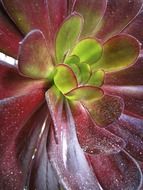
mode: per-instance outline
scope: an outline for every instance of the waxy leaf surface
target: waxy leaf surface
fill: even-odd
[[[44,36],[41,31],[37,30],[33,30],[27,35],[21,43],[19,53],[19,57],[18,64],[20,72],[28,77],[37,79],[42,78],[47,78],[49,81],[52,77],[53,71],[53,66],[50,54],[49,55],[49,50],[45,39]]]
[[[72,90],[66,94],[65,95],[69,100],[78,101],[87,100],[87,101],[100,99],[103,95],[103,93],[102,89],[98,88],[99,87],[89,86],[82,86],[78,87]]]
[[[70,108],[67,101],[65,102],[62,97],[61,95],[57,95],[57,90],[54,89],[56,88],[52,88],[48,90],[46,94],[46,98],[49,109],[52,119],[53,123],[51,132],[49,137],[48,150],[48,156],[51,164],[54,169],[55,172],[58,176],[59,181],[60,181],[65,189],[78,190],[83,189],[100,190],[100,188],[97,181],[95,176],[91,169],[77,140],[75,128],[74,119],[71,113]],[[55,128],[55,134],[54,132],[53,128],[54,130]]]
[[[60,29],[57,34],[56,39],[56,45],[55,43],[57,63],[63,63],[64,61],[65,56],[69,53],[75,44],[79,37],[80,33],[82,29],[83,20],[81,16],[77,14],[73,14],[67,18],[61,26]]]
[[[74,102],[70,103],[71,110],[73,115],[76,128],[77,135],[79,143],[83,150],[84,151],[87,153],[96,155],[99,154],[108,154],[117,153],[121,151],[125,146],[125,144],[124,140],[106,130],[106,129],[101,128],[94,123],[88,111],[84,108],[82,104],[78,102]]]
[[[78,84],[77,85],[77,80],[75,75],[71,68],[68,65],[60,64],[56,67],[56,72],[54,78],[54,82],[57,87],[61,92],[65,94],[66,93],[70,91],[74,88],[76,88]]]
[[[113,122],[117,119],[118,119],[122,112],[124,107],[124,104],[122,98],[114,96],[105,95],[103,98],[94,102],[84,102],[84,104],[87,109],[91,115],[91,116],[95,122],[96,123],[100,126],[106,127],[109,124]]]
[[[103,54],[101,58],[98,62],[93,65],[93,67],[95,70],[99,69],[103,69],[104,71],[109,72],[121,70],[126,68],[133,64],[136,60],[139,54],[139,50],[140,50],[138,41],[134,38],[130,36],[124,35],[119,35],[112,38],[103,45]]]
[[[73,10],[77,11],[78,12],[82,15],[83,15],[84,21],[84,25],[83,30],[81,35],[84,36],[90,36],[94,34],[94,31],[98,23],[101,19],[104,14],[104,13],[106,9],[106,0],[92,0],[88,1],[82,0],[76,0],[75,3],[74,5],[73,3]]]
[[[138,164],[128,153],[121,151],[121,152],[117,154],[105,155],[100,155],[96,157],[90,157],[91,163],[94,171],[99,181],[99,182],[104,189],[116,190],[127,189],[129,190],[130,189],[134,190],[141,189],[142,180],[142,176],[141,171]]]
[[[96,37],[102,40],[103,41],[105,41],[112,37],[112,36],[116,35],[125,28],[128,24],[138,13],[141,9],[143,1],[141,0],[108,0],[107,5],[107,7],[104,15],[103,18],[97,27],[97,31]]]
[[[98,43],[95,39],[89,38],[82,40],[78,43],[77,43],[72,52],[72,55],[75,55],[79,57],[80,58],[80,62],[86,62],[87,64],[91,64],[96,62],[101,56],[102,52],[102,48],[99,42]]]

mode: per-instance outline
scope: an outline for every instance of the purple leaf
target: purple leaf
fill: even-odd
[[[142,176],[140,168],[136,161],[127,153],[125,151],[117,154],[113,154],[108,156],[106,155],[100,155],[96,157],[90,157],[93,168],[94,171],[101,185],[104,190],[119,190],[123,189],[130,190],[136,190],[141,188],[142,182]]]
[[[91,117],[84,107],[79,103],[72,103],[71,106],[72,113],[73,115],[76,128],[77,136],[80,144],[84,151],[90,154],[107,154],[116,153],[123,149],[125,146],[125,142],[120,138],[107,131],[108,130],[99,127],[94,123]]]
[[[105,14],[103,18],[97,27],[97,31],[98,31],[96,35],[97,38],[102,39],[102,41],[105,41],[111,37],[117,34],[124,29],[129,22],[137,15],[141,8],[143,1],[141,0],[120,0],[108,0],[107,7]]]

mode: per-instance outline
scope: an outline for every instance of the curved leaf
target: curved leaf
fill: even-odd
[[[101,56],[102,52],[102,47],[99,42],[96,42],[98,41],[92,38],[82,39],[79,43],[77,43],[72,52],[72,55],[75,55],[79,57],[80,58],[80,62],[86,62],[87,64],[91,64],[96,62]]]
[[[48,50],[47,44],[45,38],[43,34],[40,30],[34,30],[29,33],[28,34],[21,43],[20,46],[18,62],[18,65],[20,72],[28,77],[38,79],[43,78],[47,78],[45,79],[49,80],[52,78],[53,72],[53,66],[51,57],[49,53],[49,48]]]
[[[101,90],[100,88],[93,86],[82,86],[75,88],[66,94],[64,95],[70,100],[75,101],[79,101],[86,100],[84,101],[96,100],[102,98],[103,94],[102,88]]]
[[[60,64],[56,67],[56,72],[54,78],[54,82],[56,86],[61,92],[65,94],[66,93],[73,89],[74,88],[76,88],[78,84],[77,85],[77,80],[75,75],[71,68],[68,65]]]
[[[130,36],[126,35],[119,35],[112,38],[103,45],[103,54],[100,60],[93,65],[93,69],[97,70],[98,69],[102,69],[107,72],[109,72],[121,70],[126,68],[133,64],[136,60],[139,54],[140,48],[138,41],[134,38]]]
[[[66,19],[60,28],[57,34],[56,39],[56,44],[55,44],[57,63],[63,63],[64,61],[65,56],[69,53],[78,39],[81,31],[82,30],[82,26],[83,22],[82,17],[79,15],[74,13]],[[66,44],[65,42],[66,40]]]

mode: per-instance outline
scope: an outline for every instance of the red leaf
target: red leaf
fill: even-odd
[[[20,76],[16,68],[17,67],[15,67],[4,62],[0,61],[0,99],[6,98],[9,97],[22,95],[28,92],[29,91],[35,90],[40,88],[44,90],[46,88],[46,84],[42,81],[38,80],[37,81],[31,80],[27,78]]]
[[[100,189],[98,185],[98,183],[89,165],[88,164],[83,152],[80,147],[78,143],[75,131],[75,127],[74,122],[69,106],[67,102],[63,102],[63,100],[61,96],[57,96],[57,93],[55,89],[51,88],[46,94],[46,98],[47,102],[49,108],[53,123],[55,132],[51,130],[48,149],[48,153],[51,164],[59,178],[60,184],[61,182],[65,189],[70,189],[74,190],[81,189],[89,189],[93,190],[97,189],[98,190]]]
[[[17,58],[18,53],[18,49],[19,43],[22,39],[22,36],[14,24],[8,17],[4,12],[2,7],[0,3],[0,51],[6,54],[7,55],[11,56],[15,58]]]
[[[81,104],[77,103],[75,104],[71,104],[72,113],[74,118],[76,129],[78,139],[80,144],[84,151],[90,154],[107,154],[116,153],[123,149],[125,146],[125,142],[120,138],[107,131],[108,130],[99,127],[95,124],[91,118],[91,117],[84,107]]]
[[[23,176],[24,174],[17,160],[17,153],[16,155],[17,147],[17,141],[16,141],[21,130],[32,115],[39,107],[43,101],[44,95],[44,94],[43,90],[37,90],[39,91],[28,92],[24,95],[23,95],[16,97],[8,98],[0,101],[0,124],[1,122],[0,131],[0,155],[1,153],[0,162],[0,189],[15,189],[17,190],[22,189],[23,181]]]
[[[108,0],[107,7],[105,14],[103,18],[97,27],[98,31],[99,30],[95,37],[97,37],[105,41],[106,40],[110,38],[112,36],[117,34],[126,27],[126,26],[138,13],[142,6],[142,0],[131,0],[133,1],[125,0]]]
[[[103,189],[108,190],[114,190],[129,189],[136,190],[141,188],[142,180],[142,175],[139,166],[135,160],[125,152],[121,152],[117,154],[108,155],[110,156],[104,155],[106,156],[102,155],[95,157],[90,157],[91,162],[93,167],[93,169]]]

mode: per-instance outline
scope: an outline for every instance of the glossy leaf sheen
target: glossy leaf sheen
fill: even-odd
[[[87,99],[87,101],[100,99],[103,95],[103,91],[99,88],[92,86],[82,86],[78,87],[72,90],[66,94],[64,95],[70,100],[77,101],[84,100],[86,101]]]
[[[124,107],[124,104],[122,98],[114,96],[105,95],[103,98],[97,101],[93,102],[84,102],[84,104],[87,109],[91,115],[91,116],[96,123],[100,126],[104,127],[118,119],[122,112]]]
[[[17,145],[16,141],[22,128],[32,115],[40,106],[44,99],[44,91],[39,89],[38,91],[36,90],[25,92],[25,94],[17,97],[7,98],[3,100],[0,101],[0,119],[1,123],[0,130],[1,130],[0,137],[0,155],[1,153],[0,162],[0,189],[23,189],[23,188],[24,178],[23,180],[24,175],[23,168],[20,167],[20,163],[19,163],[16,151],[19,144],[19,142]]]
[[[125,144],[124,140],[106,130],[106,129],[101,128],[94,123],[88,111],[84,108],[82,104],[78,102],[73,102],[71,103],[70,104],[71,110],[73,115],[76,128],[77,135],[79,143],[83,150],[84,151],[87,153],[92,154],[95,156],[98,154],[108,154],[117,153],[122,150],[125,146]]]
[[[78,190],[83,189],[100,190],[98,183],[94,174],[93,174],[91,169],[77,140],[74,121],[69,106],[67,102],[63,102],[63,98],[59,95],[57,95],[57,91],[53,88],[50,88],[46,94],[46,98],[49,110],[52,118],[53,124],[51,132],[49,137],[48,150],[48,155],[53,168],[55,172],[58,176],[59,180],[63,185],[64,189],[74,190],[74,189]],[[54,135],[53,128],[56,129]]]
[[[99,42],[98,43],[95,39],[91,38],[87,38],[87,39],[82,40],[78,43],[77,43],[72,52],[72,55],[75,55],[79,57],[80,58],[80,62],[86,62],[87,64],[91,64],[96,62],[101,56],[102,50],[102,48]]]
[[[16,140],[17,146],[16,150],[17,160],[19,163],[20,167],[21,167],[24,174],[25,182],[24,186],[27,187],[29,187],[29,190],[31,190],[36,186],[37,187],[39,183],[43,188],[45,184],[45,179],[43,176],[43,179],[36,179],[37,175],[39,174],[41,169],[40,166],[41,165],[40,160],[38,155],[41,150],[41,143],[42,145],[45,143],[41,142],[43,138],[43,132],[45,137],[46,136],[48,127],[47,124],[47,118],[48,114],[46,105],[42,105],[38,111],[32,115],[28,121],[22,128],[20,131]],[[35,168],[36,163],[38,165],[37,163],[39,163],[39,167]],[[31,185],[32,183],[33,187],[32,189]],[[41,158],[44,160],[44,157]],[[44,161],[43,164],[44,166]],[[41,184],[42,182],[42,186]]]
[[[133,64],[136,60],[139,54],[139,44],[136,39],[130,36],[123,35],[119,35],[112,38],[104,44],[103,49],[103,54],[100,60],[96,63],[93,66],[94,69],[102,69],[107,72],[109,72],[121,70]]]
[[[21,72],[23,74],[31,78],[39,79],[40,78],[47,78],[49,81],[52,76],[53,72],[53,66],[50,54],[49,55],[49,50],[44,36],[42,32],[38,30],[33,30],[25,37],[20,46],[19,55],[19,59],[18,63],[19,69]]]
[[[132,86],[103,86],[104,91],[113,95],[117,95],[123,98],[125,107],[124,108],[124,112],[126,112],[130,115],[139,118],[143,119],[143,87],[142,85],[134,86],[130,85]]]
[[[106,190],[108,189],[113,190],[119,190],[123,189],[132,190],[136,190],[141,188],[141,177],[142,179],[141,171],[140,171],[138,163],[130,156],[125,152],[121,152],[117,154],[106,155],[102,155],[95,157],[90,157],[91,163],[94,171],[102,187]]]
[[[67,18],[61,26],[60,29],[57,34],[56,39],[56,53],[57,63],[61,63],[63,62],[66,55],[73,47],[73,46],[76,42],[79,37],[82,27],[82,17],[80,15],[76,14],[72,14],[71,16]]]
[[[129,154],[133,156],[136,160],[143,161],[143,140],[142,136],[143,132],[143,120],[141,119],[135,118],[137,117],[130,116],[126,114],[122,114],[120,118],[115,122],[112,124],[108,126],[107,130],[108,130],[114,134],[117,135],[123,139],[126,143],[126,152],[127,150]]]
[[[54,78],[54,82],[58,89],[63,93],[64,93],[64,94],[77,87],[77,80],[75,75],[71,68],[67,65],[61,64],[56,67],[56,72]]]

